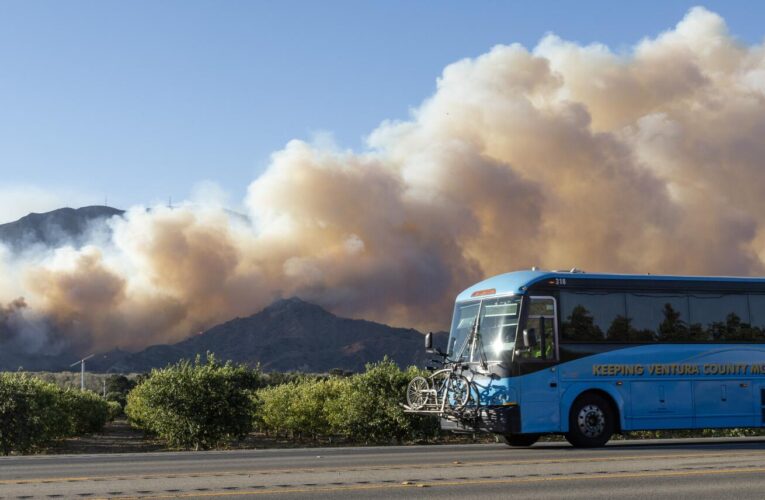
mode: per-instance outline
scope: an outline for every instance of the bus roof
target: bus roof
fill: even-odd
[[[577,271],[571,272],[532,270],[523,270],[497,275],[482,281],[462,291],[457,297],[458,303],[472,298],[497,295],[523,294],[528,287],[540,281],[558,278],[569,279],[625,280],[646,281],[693,281],[710,283],[714,282],[727,283],[756,284],[765,285],[765,278],[741,277],[652,275],[608,274],[586,273]]]

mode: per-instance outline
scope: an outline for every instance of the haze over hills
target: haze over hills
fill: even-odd
[[[124,351],[114,351],[97,356],[90,365],[93,370],[117,372],[142,372],[183,359],[192,359],[197,355],[213,352],[221,359],[261,366],[265,371],[280,371],[297,370],[307,372],[325,372],[334,368],[353,371],[363,370],[366,363],[380,360],[386,355],[401,366],[422,365],[428,357],[424,350],[422,334],[414,329],[396,328],[374,322],[337,317],[320,307],[297,298],[291,298],[278,301],[258,313],[246,318],[236,318],[176,344],[152,346],[133,355]],[[442,347],[446,344],[446,334],[436,334],[435,342]]]
[[[124,211],[106,206],[89,206],[76,209],[70,208],[63,208],[44,213],[32,213],[16,221],[0,225],[0,241],[16,253],[40,245],[48,247],[53,247],[68,244],[79,246],[85,243],[88,232],[115,215],[122,215]]]
[[[252,316],[232,319],[175,344],[154,345],[135,353],[117,349],[98,355],[87,364],[90,371],[141,372],[212,351],[221,359],[261,366],[265,370],[323,372],[335,368],[353,371],[363,370],[365,364],[388,356],[402,366],[421,364],[428,358],[424,351],[422,334],[414,329],[394,328],[380,323],[339,317],[318,306],[295,297],[278,301]],[[0,242],[19,254],[30,248],[53,247],[66,244],[77,246],[85,243],[90,231],[108,228],[105,223],[109,218],[124,214],[122,210],[104,206],[92,206],[77,209],[65,208],[42,214],[30,214],[14,222],[0,225]],[[0,309],[0,370],[65,370],[81,354],[66,348],[44,349],[32,352],[14,340],[6,321],[10,316]],[[446,334],[438,334],[435,340],[437,345],[446,345]]]
[[[87,363],[87,371],[125,373],[144,372],[185,359],[193,360],[197,356],[212,352],[220,359],[243,363],[270,371],[326,372],[334,368],[350,371],[362,371],[366,363],[382,360],[386,355],[402,367],[413,365],[423,366],[431,356],[424,352],[423,335],[415,329],[397,328],[374,322],[338,317],[320,307],[297,298],[291,298],[278,301],[258,313],[245,318],[237,318],[211,328],[176,344],[151,346],[134,354],[120,349],[98,354]],[[12,344],[0,344],[0,370],[58,371],[72,369],[68,366],[78,358],[79,353],[67,352],[51,355],[26,353]],[[434,338],[435,345],[445,348],[447,334],[439,331]]]

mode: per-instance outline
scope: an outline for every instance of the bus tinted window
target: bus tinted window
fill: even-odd
[[[692,323],[698,323],[707,328],[715,322],[725,322],[726,318],[732,314],[736,315],[739,320],[750,324],[749,309],[746,295],[698,294],[694,293],[689,296],[690,312],[690,319]]]
[[[574,292],[565,290],[561,295],[562,325],[562,339],[572,341],[627,340],[622,339],[626,315],[625,306],[625,298],[623,293]]]
[[[688,299],[686,295],[681,294],[628,293],[626,297],[627,309],[627,315],[630,321],[629,341],[639,341],[648,342],[668,339],[673,336],[680,325],[687,321],[689,316],[688,309]]]
[[[751,294],[748,297],[750,308],[750,322],[753,327],[765,329],[765,295]]]
[[[566,290],[560,292],[561,304],[561,341],[595,342],[605,341],[618,342],[725,342],[730,341],[765,342],[765,294],[725,293],[711,293],[700,291],[656,292],[628,291],[624,293],[619,292]]]
[[[749,307],[746,295],[698,294],[694,293],[689,295],[690,313],[690,331],[695,332],[699,340],[742,340],[748,336],[744,329],[750,329]]]

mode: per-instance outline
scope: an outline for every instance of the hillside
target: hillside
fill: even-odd
[[[66,244],[77,246],[83,245],[90,230],[95,229],[104,224],[106,220],[116,215],[122,215],[124,211],[106,206],[89,206],[76,209],[68,208],[63,208],[44,213],[32,213],[16,221],[0,225],[0,241],[16,253],[40,245],[50,247]]]
[[[143,372],[184,358],[189,359],[212,351],[221,359],[261,366],[265,370],[281,371],[296,370],[308,372],[325,372],[335,368],[356,371],[361,371],[366,363],[382,359],[386,355],[402,366],[413,364],[422,365],[428,357],[424,351],[422,334],[413,329],[395,328],[379,323],[337,317],[319,306],[294,298],[279,301],[250,317],[233,319],[177,344],[153,346],[134,354],[117,351],[97,356],[89,366],[91,370],[122,372]],[[438,334],[437,343],[445,345],[445,334]]]

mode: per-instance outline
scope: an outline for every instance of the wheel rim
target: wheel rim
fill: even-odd
[[[410,407],[414,409],[422,408],[426,404],[427,398],[427,391],[429,388],[427,380],[422,377],[417,377],[411,381],[407,389],[407,401]]]
[[[581,408],[577,416],[577,421],[578,427],[582,434],[589,438],[594,438],[599,436],[604,432],[606,421],[605,413],[598,405],[590,404]]]
[[[452,379],[451,384],[452,400],[451,406],[455,409],[460,409],[467,404],[469,397],[469,383],[462,377]]]

